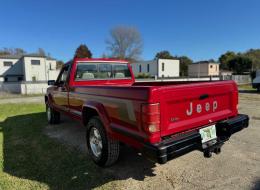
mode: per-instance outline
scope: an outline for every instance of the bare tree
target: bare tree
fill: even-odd
[[[139,32],[136,28],[119,26],[114,28],[110,31],[110,36],[108,40],[106,40],[107,48],[110,52],[112,57],[120,58],[125,59],[134,60],[138,59],[142,52],[143,42],[141,36]]]
[[[38,48],[38,50],[37,54],[41,56],[46,56],[46,53],[44,49],[42,48]]]
[[[2,48],[4,49],[0,49],[0,55],[25,55],[26,53],[26,51],[24,49],[20,48]]]
[[[24,49],[20,48],[14,48],[14,54],[17,55],[25,55],[26,53],[26,51]]]

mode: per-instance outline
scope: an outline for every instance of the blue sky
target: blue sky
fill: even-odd
[[[66,61],[72,57],[76,48],[79,44],[84,43],[90,48],[95,57],[100,57],[103,53],[107,53],[105,41],[108,38],[110,29],[116,26],[135,26],[140,32],[144,42],[144,47],[142,57],[145,60],[154,58],[155,53],[161,50],[168,50],[175,55],[186,55],[190,57],[195,61],[208,59],[212,58],[216,59],[223,53],[228,50],[239,51],[244,51],[250,48],[260,48],[260,0],[143,0],[97,0],[93,1],[81,0],[66,1],[58,0],[46,0],[42,1],[28,0],[0,0],[0,48],[7,47],[20,47],[30,52],[36,51],[41,46],[55,58]]]

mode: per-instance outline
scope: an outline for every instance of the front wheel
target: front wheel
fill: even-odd
[[[49,124],[58,124],[60,121],[60,113],[51,108],[47,103],[46,106],[46,110],[47,120]]]
[[[118,160],[119,152],[119,142],[115,140],[108,137],[105,130],[103,125],[99,117],[95,116],[90,119],[87,125],[87,131],[86,138],[88,151],[93,161],[98,165],[103,167],[105,166],[109,166],[116,162]]]

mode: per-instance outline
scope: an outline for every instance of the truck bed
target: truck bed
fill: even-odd
[[[220,82],[218,81],[151,81],[147,82],[146,80],[146,82],[138,81],[133,84],[133,86],[164,86],[175,85],[188,84],[192,84],[201,83]]]
[[[120,119],[116,114],[110,116],[115,119],[112,121],[116,122],[120,120],[125,121],[125,123],[120,122],[134,131],[140,129],[140,117],[139,106],[143,103],[160,103],[161,127],[161,135],[162,137],[188,130],[215,123],[220,120],[226,119],[236,115],[237,113],[236,107],[238,102],[237,97],[237,87],[233,81],[221,81],[197,82],[191,81],[193,82],[137,82],[131,85],[117,86],[104,85],[96,86],[91,86],[85,87],[83,86],[72,88],[70,95],[74,101],[78,99],[78,102],[82,100],[77,94],[84,94],[85,98],[92,99],[100,99],[104,104],[109,113],[122,112],[126,114],[120,115]],[[135,115],[136,120],[134,121],[126,115]],[[74,107],[80,112],[81,107]],[[118,106],[119,101],[121,105],[128,104],[125,106]],[[70,102],[72,107],[75,102]],[[114,103],[115,99],[121,99],[121,101],[117,100]],[[133,109],[137,110],[133,113],[132,113]],[[103,95],[105,98],[101,99]]]

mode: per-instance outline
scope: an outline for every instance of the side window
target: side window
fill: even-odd
[[[58,78],[56,83],[59,85],[61,85],[65,84],[66,81],[68,76],[69,69],[69,65],[68,65],[64,67],[61,71]]]
[[[31,65],[40,65],[40,60],[31,60]]]
[[[166,70],[165,69],[165,65],[166,64],[162,63],[162,71]]]
[[[6,68],[8,65],[8,67],[13,65],[13,63],[9,61],[4,61],[3,64]]]
[[[32,81],[35,82],[36,80],[36,76],[32,76]]]

